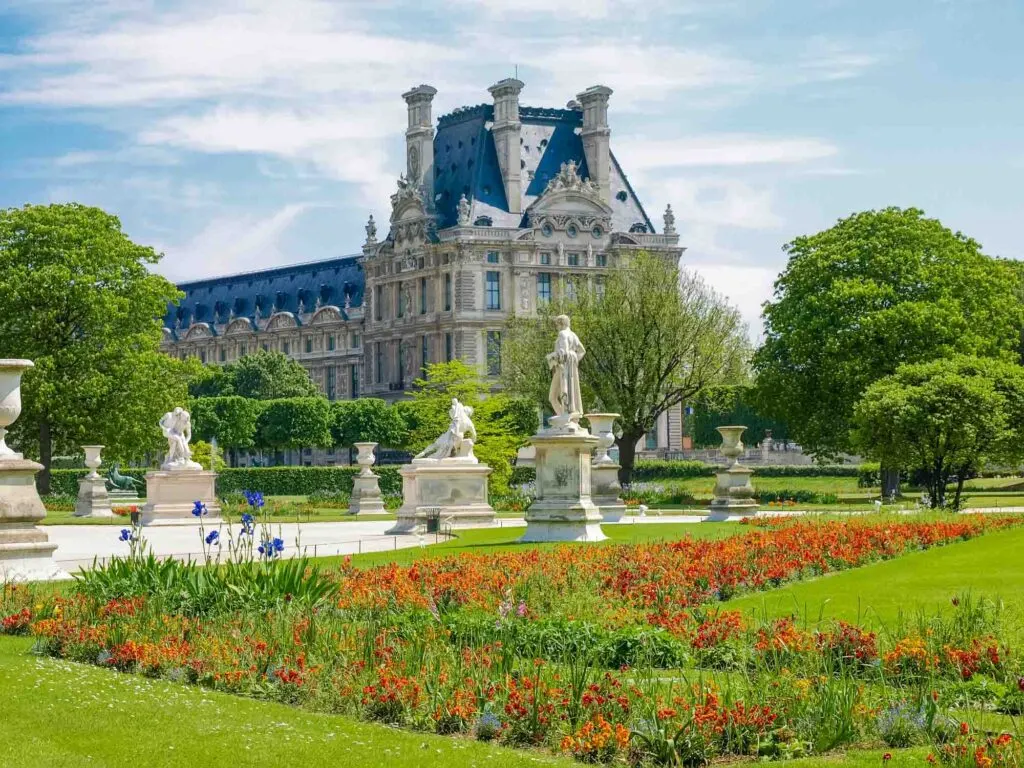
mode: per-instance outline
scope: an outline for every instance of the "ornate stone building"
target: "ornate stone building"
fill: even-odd
[[[587,285],[599,290],[603,271],[638,250],[656,251],[676,260],[682,253],[670,208],[665,211],[663,231],[658,234],[611,151],[608,106],[611,89],[597,85],[582,92],[563,109],[525,107],[518,102],[523,82],[508,78],[491,87],[492,103],[460,108],[434,122],[431,109],[436,90],[424,84],[407,92],[406,168],[392,197],[386,235],[379,239],[377,224],[371,215],[360,255],[180,284],[186,296],[180,305],[169,307],[164,330],[164,349],[179,356],[196,355],[209,364],[228,362],[259,349],[277,350],[302,362],[329,399],[368,395],[399,399],[425,363],[460,358],[492,377],[500,370],[501,332],[510,316],[534,312],[539,304]],[[680,449],[681,419],[677,413],[667,415],[643,448]]]

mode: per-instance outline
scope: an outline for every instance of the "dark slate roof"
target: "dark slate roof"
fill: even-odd
[[[457,222],[457,204],[463,193],[472,201],[471,221],[483,216],[490,218],[493,226],[518,227],[524,224],[523,215],[509,213],[495,147],[488,125],[493,119],[493,105],[484,104],[459,109],[439,118],[434,143],[435,165],[435,204],[439,217],[438,228],[453,227]],[[520,110],[521,136],[522,211],[542,194],[548,183],[559,171],[562,163],[574,160],[582,177],[589,176],[581,138],[577,132],[582,127],[582,113],[578,110],[541,108],[522,106]],[[651,233],[654,228],[613,156],[610,181],[613,213],[613,228],[627,232],[634,223],[643,222]],[[620,191],[626,192],[624,201],[617,196]]]
[[[365,284],[363,271],[355,256],[343,257],[178,284],[178,288],[186,294],[179,306],[169,305],[164,323],[166,327],[173,328],[177,318],[181,318],[182,326],[187,327],[191,318],[196,322],[213,322],[216,309],[220,322],[224,322],[232,308],[236,317],[252,317],[258,305],[263,318],[268,317],[273,304],[280,311],[298,312],[298,300],[303,299],[306,310],[311,311],[319,297],[322,304],[333,304],[343,308],[346,294],[350,297],[351,306],[361,306]]]

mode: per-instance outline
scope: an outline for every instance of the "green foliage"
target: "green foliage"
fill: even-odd
[[[384,447],[399,447],[404,445],[407,437],[407,426],[401,410],[377,398],[366,397],[345,401],[336,401],[331,404],[332,416],[332,433],[335,445],[351,446],[358,442],[375,442]]]
[[[933,506],[945,506],[946,487],[955,474],[960,480],[953,507],[958,506],[963,479],[978,470],[987,459],[1012,463],[1024,456],[1024,367],[991,359],[959,357],[954,359],[902,366],[894,374],[869,386],[854,411],[854,442],[863,453],[889,466],[919,470],[925,479]]]
[[[331,411],[329,402],[323,397],[293,397],[268,401],[257,419],[256,440],[258,446],[273,449],[290,449],[315,446],[331,446],[333,439],[331,433]]]
[[[764,440],[767,430],[771,430],[773,440],[783,441],[788,439],[786,424],[763,416],[752,402],[752,387],[737,385],[709,387],[693,400],[694,413],[691,422],[691,434],[695,447],[719,447],[722,439],[716,427],[741,424],[748,426],[742,440],[749,445],[757,445]]]
[[[191,444],[192,456],[192,460],[202,465],[204,469],[217,471],[221,471],[227,467],[219,447],[216,455],[216,459],[212,467],[211,465],[212,453],[212,447],[210,443],[203,441],[198,441]]]
[[[1018,295],[1019,281],[1009,266],[983,254],[978,243],[913,209],[892,208],[856,214],[817,234],[798,238],[785,247],[790,262],[775,284],[774,300],[764,305],[765,341],[754,357],[758,401],[765,413],[786,423],[805,449],[824,457],[852,451],[851,425],[855,405],[870,384],[895,372],[898,366],[960,354],[1017,359],[1024,314]]]
[[[77,452],[81,443],[104,443],[108,458],[126,460],[159,447],[162,438],[157,422],[161,414],[184,400],[187,380],[197,364],[176,360],[160,353],[161,321],[168,304],[182,296],[170,282],[148,270],[161,258],[152,248],[133,243],[122,230],[119,219],[100,210],[75,203],[0,209],[0,357],[33,359],[35,366],[23,377],[23,411],[9,439],[30,457],[39,457],[47,470],[40,474],[40,485],[46,492],[51,452]]]
[[[261,350],[223,366],[209,366],[190,383],[190,396],[195,397],[218,397],[234,395],[246,398],[265,400],[319,396],[320,392],[310,378],[305,368],[297,361],[279,352]]]
[[[858,487],[864,488],[877,487],[881,486],[881,465],[877,462],[864,462],[857,466],[857,481]]]
[[[254,447],[258,419],[265,406],[265,402],[235,395],[227,396],[193,398],[190,403],[194,434],[204,440],[216,439],[220,447],[244,450]]]
[[[320,491],[338,491],[347,493],[351,491],[354,477],[359,471],[358,467],[273,467],[265,468],[256,467],[252,468],[227,468],[217,476],[217,494],[222,495],[248,490],[259,491],[266,495],[308,495]],[[379,476],[379,484],[384,495],[401,494],[402,480],[397,467],[387,466],[375,466],[373,472]]]
[[[51,495],[57,495],[70,496],[77,499],[78,491],[78,480],[88,474],[88,469],[67,469],[51,470]],[[130,476],[140,481],[138,492],[139,496],[145,496],[145,475],[148,469],[144,468],[133,468],[119,467],[119,472],[123,475]],[[102,475],[106,475],[107,468],[105,466],[99,470]]]
[[[579,287],[573,303],[553,302],[541,308],[536,318],[516,317],[509,321],[502,352],[502,375],[508,390],[546,408],[550,376],[542,360],[552,347],[554,335],[553,317],[564,312],[571,316],[572,326],[588,350],[579,364],[584,401],[597,411],[620,413],[621,436],[617,440],[622,469],[619,479],[628,483],[632,474],[636,443],[653,427],[662,412],[692,399],[708,386],[744,381],[748,342],[739,313],[694,275],[662,257],[641,252],[610,270],[601,291]]]

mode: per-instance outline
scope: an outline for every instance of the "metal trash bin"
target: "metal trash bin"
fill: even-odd
[[[130,521],[132,526],[137,526],[141,524],[141,512],[137,510],[130,512]]]
[[[441,510],[438,508],[436,509],[431,509],[426,511],[426,533],[438,533],[440,525],[440,514]]]

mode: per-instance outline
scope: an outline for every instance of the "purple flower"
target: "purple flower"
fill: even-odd
[[[209,533],[205,538],[206,545],[210,545],[219,544],[219,532],[215,530]]]
[[[517,615],[522,618],[526,616],[527,612],[527,606],[525,602],[521,601],[517,608]]]
[[[128,542],[132,540],[131,531],[128,529],[121,529],[119,537],[119,541]]]
[[[192,511],[193,516],[199,517],[204,516],[208,514],[207,508],[201,501],[197,500],[194,504]]]

